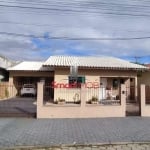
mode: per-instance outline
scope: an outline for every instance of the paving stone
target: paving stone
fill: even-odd
[[[99,150],[100,147],[98,146],[93,147],[92,145],[92,150]]]
[[[84,150],[91,150],[92,149],[91,146],[86,147],[88,146],[84,146]]]
[[[99,147],[99,150],[107,150],[107,147]]]
[[[123,150],[132,150],[132,148],[131,147],[123,146],[123,148],[122,146]]]
[[[69,147],[69,150],[76,150],[76,147]]]
[[[126,118],[117,118],[83,119],[31,119],[13,118],[9,119],[1,118],[0,121],[0,148],[8,147],[21,146],[45,146],[65,144],[70,145],[82,144],[84,145],[88,144],[105,143],[128,142],[142,142],[150,140],[150,118],[132,117],[128,117]],[[148,149],[150,147],[145,144],[143,146]],[[94,146],[91,148],[99,148]],[[84,150],[88,150],[87,146]],[[69,149],[76,150],[70,147]],[[135,144],[134,146],[140,146]]]
[[[106,150],[116,150],[116,148],[114,147],[107,147]]]

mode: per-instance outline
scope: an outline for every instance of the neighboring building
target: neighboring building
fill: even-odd
[[[12,66],[13,64],[14,66],[14,62],[6,58],[7,57],[0,56],[0,81],[8,81],[9,77],[9,71],[8,73],[7,68]]]
[[[150,64],[145,64],[145,65],[148,69],[147,70],[143,72],[144,71],[139,71],[138,74],[138,84],[141,85],[141,84],[150,85]]]

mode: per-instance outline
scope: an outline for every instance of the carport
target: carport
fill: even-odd
[[[13,95],[11,96],[20,96],[20,91],[21,87],[25,84],[34,84],[36,88],[38,82],[43,82],[47,85],[50,85],[51,82],[54,81],[54,73],[53,68],[48,67],[44,67],[42,66],[43,62],[31,62],[27,61],[29,62],[24,62],[20,63],[17,65],[11,68],[9,68],[10,75],[9,78],[9,84],[14,86],[15,90],[13,90]],[[50,94],[53,95],[53,93]]]
[[[9,83],[5,89],[7,89],[7,98],[3,99],[0,100],[0,116],[7,117],[35,117],[36,115],[36,97],[26,96],[28,97],[20,97],[20,93],[21,87],[25,84],[34,84],[37,89],[37,83],[40,82],[45,82],[46,85],[50,85],[50,84],[54,79],[54,73],[53,68],[45,67],[42,66],[43,62],[31,62],[27,61],[29,62],[22,62],[17,65],[13,67],[8,69],[9,73]],[[50,96],[52,99],[53,97],[53,91],[51,91],[48,96]]]
[[[31,84],[35,85],[35,86],[37,90],[37,83],[39,82],[43,82],[47,85],[51,85],[49,84],[52,83],[54,79],[54,77],[48,76],[50,77],[44,76],[38,76],[40,77],[34,76],[28,76],[30,77],[22,76],[14,76],[13,79],[14,85],[17,90],[17,92],[16,96],[20,96],[20,91],[24,84]]]

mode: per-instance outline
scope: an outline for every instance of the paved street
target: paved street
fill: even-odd
[[[118,118],[96,119],[37,119],[39,120],[33,119],[16,119],[12,118],[0,119],[0,147],[24,146],[28,146],[39,145],[44,146],[60,144],[71,144],[75,143],[80,144],[91,143],[96,144],[94,143],[127,142],[143,142],[150,141],[150,118],[130,117],[125,118]]]

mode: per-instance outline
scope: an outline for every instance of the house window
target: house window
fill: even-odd
[[[117,88],[119,85],[119,80],[115,79],[113,79],[113,88]]]
[[[133,78],[130,78],[130,82],[133,82]]]
[[[124,84],[125,83],[124,79],[120,79],[120,84]]]
[[[69,87],[80,88],[81,88],[81,84],[84,83],[85,83],[85,77],[81,76],[75,77],[69,76]]]

